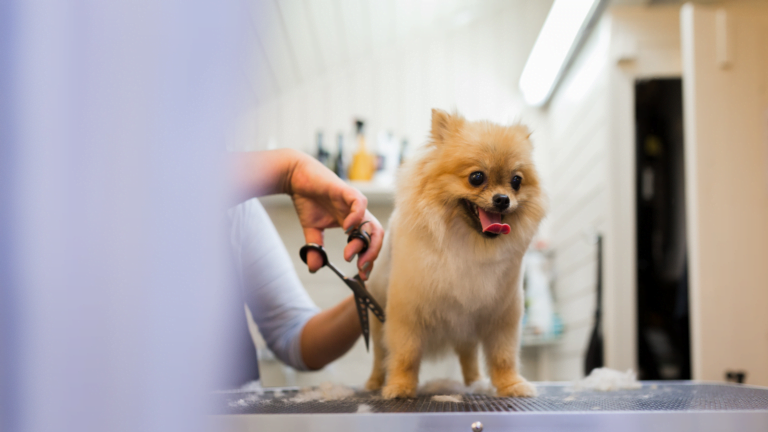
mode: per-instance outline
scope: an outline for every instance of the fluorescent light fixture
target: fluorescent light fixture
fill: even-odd
[[[519,86],[527,103],[534,106],[540,106],[546,103],[575,51],[604,0],[555,0],[523,70],[520,80]]]

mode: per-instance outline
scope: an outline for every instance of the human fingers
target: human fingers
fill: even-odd
[[[365,247],[365,243],[359,238],[354,238],[345,246],[344,251],[344,259],[348,262],[352,261],[356,254],[357,254]]]
[[[367,199],[360,191],[348,186],[342,194],[345,204],[349,206],[349,210],[343,221],[342,226],[345,231],[348,231],[358,226],[363,222],[366,215]]]
[[[355,238],[347,244],[344,250],[344,256],[346,261],[351,261],[365,247],[365,243],[360,238]],[[373,262],[371,261],[363,262],[361,257],[358,260],[358,273],[363,280],[367,280],[371,270]],[[368,224],[365,224],[361,229],[363,231]],[[367,256],[367,250],[365,254]]]
[[[366,211],[365,217],[368,222],[362,226],[362,229],[366,231],[370,236],[370,241],[367,251],[358,256],[358,268],[361,274],[365,274],[367,280],[367,275],[370,274],[373,262],[376,260],[383,244],[384,230],[379,222],[370,212]]]
[[[344,258],[348,261],[352,260],[355,254],[358,254],[357,267],[363,279],[367,279],[372,267],[374,261],[379,255],[384,238],[384,230],[379,222],[370,212],[365,211],[365,221],[358,228],[368,234],[369,241],[367,250],[363,253],[360,253],[364,246],[363,240],[353,239],[344,250]]]
[[[310,273],[314,273],[323,266],[323,259],[320,253],[315,250],[309,250],[307,254],[307,263]],[[322,246],[323,244],[323,230],[315,228],[304,228],[303,230],[305,237],[306,243],[313,243]]]
[[[357,255],[370,247],[371,239],[371,232],[376,230],[375,226],[379,222],[368,212],[364,213],[369,217],[360,224],[350,228],[344,233],[350,235],[347,245],[344,250],[344,257],[346,261],[350,261]],[[354,229],[358,234],[353,234]],[[360,237],[366,237],[366,240]]]
[[[366,281],[370,278],[370,274],[374,266],[373,262],[367,262],[365,266],[365,270],[362,270],[358,272],[358,273],[363,280]]]

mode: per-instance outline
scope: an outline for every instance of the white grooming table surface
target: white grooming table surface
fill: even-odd
[[[378,431],[472,431],[471,425],[479,420],[483,425],[483,432],[510,431],[727,431],[768,431],[768,388],[734,384],[683,382],[646,382],[641,389],[608,392],[592,391],[573,391],[569,383],[537,383],[539,396],[532,398],[500,398],[482,395],[463,395],[462,402],[438,402],[427,396],[406,400],[383,400],[378,393],[361,392],[342,400],[296,402],[291,400],[299,393],[296,388],[266,389],[262,394],[236,391],[215,393],[216,409],[214,418],[219,427],[229,430],[310,431],[351,431],[355,430]],[[369,405],[372,413],[357,413],[361,404]]]

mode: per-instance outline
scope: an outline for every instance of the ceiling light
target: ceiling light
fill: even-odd
[[[546,103],[564,72],[567,65],[597,14],[605,0],[555,0],[536,41],[522,73],[519,84],[520,88],[527,103],[534,106],[540,106]]]

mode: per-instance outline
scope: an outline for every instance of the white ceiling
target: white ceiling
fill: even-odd
[[[511,2],[523,4],[531,2],[552,0],[468,0],[255,0],[252,14],[255,51],[252,66],[258,79],[257,97],[261,99],[282,93],[303,82],[370,55],[380,49],[406,43],[409,39],[430,33],[440,28],[464,26],[478,17],[492,12]]]
[[[331,70],[343,67],[353,60],[358,61],[384,48],[407,44],[409,40],[441,29],[464,26],[480,17],[506,7],[518,7],[522,10],[528,6],[545,2],[551,4],[552,0],[252,0],[253,48],[249,60],[256,98],[262,101],[283,93],[304,82],[309,81]],[[629,5],[679,2],[679,0],[609,0],[614,4]]]

